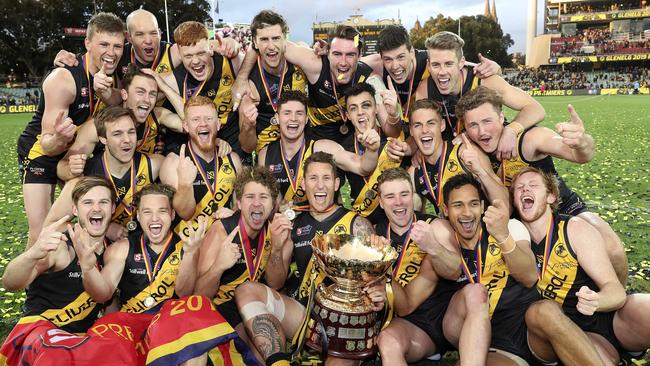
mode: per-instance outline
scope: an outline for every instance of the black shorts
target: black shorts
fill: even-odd
[[[583,199],[575,192],[571,191],[572,192],[561,197],[561,201],[558,209],[558,213],[564,214],[572,216],[576,216],[583,212],[589,211]]]
[[[58,157],[40,156],[34,159],[29,159],[26,157],[19,154],[18,157],[18,168],[20,176],[21,184],[47,184],[54,185],[58,183],[57,170],[57,166],[59,159]]]
[[[500,350],[505,351],[520,357],[531,364],[536,363],[537,359],[532,354],[528,346],[527,331],[527,327],[525,323],[525,313],[528,306],[521,306],[520,308],[504,310],[494,314],[491,321],[492,329],[491,347]]]
[[[614,332],[613,323],[615,312],[597,312],[590,316],[584,315],[580,313],[573,315],[566,315],[584,331],[598,334],[602,336],[617,349],[620,353],[625,351],[616,337]]]
[[[215,306],[218,311],[230,325],[234,328],[241,323],[242,323],[242,319],[238,310],[234,299],[230,300]]]
[[[431,339],[435,345],[437,354],[444,355],[447,351],[451,351],[456,348],[446,340],[443,331],[443,320],[450,301],[440,301],[440,298],[435,298],[431,296],[420,305],[414,312],[402,318],[408,321],[424,331]]]

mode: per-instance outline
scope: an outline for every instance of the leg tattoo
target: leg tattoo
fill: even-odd
[[[270,314],[258,315],[252,319],[252,333],[253,342],[265,360],[269,356],[279,352],[283,352],[286,341],[277,320]]]

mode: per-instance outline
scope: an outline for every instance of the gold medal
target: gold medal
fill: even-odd
[[[283,213],[290,221],[292,221],[294,220],[296,216],[296,212],[291,208],[287,208]]]
[[[349,131],[349,129],[346,123],[343,123],[340,128],[339,131],[342,135],[347,135]]]
[[[278,125],[279,122],[278,121],[277,115],[273,115],[275,116],[271,117],[270,122],[271,125]]]
[[[135,231],[137,229],[137,225],[136,221],[132,220],[127,223],[126,227],[128,231]]]
[[[144,300],[144,305],[148,308],[150,308],[154,306],[155,305],[155,301],[153,297],[149,296]]]

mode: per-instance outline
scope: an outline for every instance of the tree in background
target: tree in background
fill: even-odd
[[[106,11],[114,13],[123,19],[133,10],[143,7],[156,15],[161,29],[165,33],[165,19],[163,2],[159,0],[97,0],[93,1],[85,0],[0,0],[0,22],[3,26],[0,30],[0,75],[6,75],[13,71],[21,80],[23,75],[40,78],[50,69],[56,53],[62,48],[73,52],[84,52],[83,38],[65,38],[63,28],[85,28],[88,21],[95,12]],[[209,20],[210,8],[208,0],[167,0],[170,30],[171,33],[177,24],[189,20],[194,20],[202,22]]]
[[[461,27],[460,37],[465,41],[464,54],[467,60],[478,61],[478,53],[482,53],[486,57],[495,61],[503,67],[508,67],[512,66],[512,60],[506,50],[515,43],[509,34],[504,34],[499,24],[489,17],[479,15],[477,16],[464,16],[460,17]],[[430,17],[421,28],[412,30],[410,35],[412,42],[416,48],[424,48],[424,43],[427,38],[440,31],[458,32],[458,20],[439,14],[436,18]]]

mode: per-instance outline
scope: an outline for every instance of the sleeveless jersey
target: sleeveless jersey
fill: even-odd
[[[291,265],[291,272],[285,286],[288,295],[299,301],[307,301],[312,283],[311,269],[313,265],[311,241],[316,235],[333,234],[352,234],[352,228],[356,214],[342,207],[338,207],[331,215],[322,221],[318,221],[308,212],[303,212],[296,217],[293,224],[293,229],[291,235],[294,244],[293,257],[293,262]],[[316,285],[323,281],[325,277],[323,271],[319,271],[314,281]]]
[[[182,257],[182,241],[176,234],[170,233],[168,245],[162,249],[160,253],[155,253],[145,241],[143,233],[133,233],[128,236],[129,248],[122,276],[118,286],[120,311],[131,313],[156,313],[160,308],[165,300],[175,297],[175,283]],[[150,258],[150,268],[154,267],[156,263],[161,263],[152,281],[149,280],[146,261]],[[149,297],[153,298],[155,303],[150,307],[145,306],[145,300]]]
[[[364,82],[372,72],[372,68],[363,62],[357,62],[357,68],[350,83],[346,85],[335,85],[330,68],[330,64],[327,56],[321,56],[321,72],[318,79],[314,84],[308,83],[309,106],[308,113],[311,130],[315,139],[327,138],[338,142],[344,135],[339,130],[344,121],[341,114],[345,112],[345,100],[344,93],[354,84]],[[348,123],[348,129],[353,130],[353,128]]]
[[[218,119],[220,123],[219,137],[227,142],[232,146],[239,146],[238,136],[239,134],[239,127],[236,119],[231,121],[236,113],[231,113],[233,105],[231,89],[235,78],[234,69],[229,59],[214,52],[213,59],[213,63],[214,69],[211,77],[203,82],[197,80],[183,67],[178,67],[173,71],[181,96],[185,103],[191,96],[198,95],[207,97],[211,99],[216,107]]]
[[[247,281],[255,281],[262,277],[270,251],[271,239],[268,222],[260,232],[256,238],[247,237],[251,249],[245,249],[245,244],[242,243],[244,232],[241,226],[238,235],[234,236],[233,243],[238,245],[241,257],[232,267],[222,273],[218,290],[213,302],[218,305],[234,299],[235,289],[241,284]],[[233,231],[239,224],[242,212],[238,211],[231,216],[221,220],[227,234]]]
[[[413,67],[412,73],[406,81],[401,84],[399,84],[392,80],[393,85],[399,97],[402,108],[402,121],[408,124],[409,120],[408,118],[410,107],[415,101],[415,94],[420,82],[426,81],[430,76],[427,65],[428,61],[428,55],[426,50],[419,50],[415,49],[415,64]],[[383,77],[384,85],[388,86],[388,78],[390,77],[388,72],[385,68],[383,71]],[[408,131],[408,125],[406,129]]]
[[[454,145],[447,141],[443,141],[443,152],[435,165],[431,165],[423,161],[420,162],[420,167],[416,167],[414,173],[414,180],[415,192],[426,198],[430,202],[432,203],[437,214],[439,213],[443,203],[442,190],[446,182],[451,178],[457,175],[470,172],[462,162],[459,155],[459,149],[460,145]]]
[[[207,162],[197,155],[193,160],[199,171],[193,183],[194,198],[196,203],[196,207],[193,215],[190,220],[195,230],[198,226],[198,217],[205,216],[207,220],[208,228],[214,221],[212,214],[220,208],[228,206],[234,191],[234,184],[236,177],[236,173],[232,159],[229,154],[226,158],[216,157],[216,168],[213,160],[212,162]],[[175,234],[182,232],[188,236],[186,222],[178,217],[174,226],[173,224]],[[211,192],[207,185],[216,187],[214,193]],[[201,170],[205,171],[205,179],[202,174]]]
[[[120,80],[123,79],[124,75],[127,71],[129,64],[135,64],[139,70],[140,69],[147,68],[152,69],[157,73],[164,73],[172,71],[174,69],[173,62],[170,50],[172,44],[161,40],[159,44],[159,51],[155,56],[153,62],[146,64],[141,63],[135,56],[135,52],[132,44],[129,43],[125,44],[123,54],[118,64],[116,71]]]
[[[386,150],[387,140],[382,135],[380,146],[377,166],[370,176],[365,177],[349,172],[345,172],[347,178],[350,186],[350,196],[352,200],[352,210],[361,216],[366,217],[373,223],[379,222],[385,220],[385,215],[379,204],[378,184],[377,182],[378,178],[384,170],[401,166],[402,161],[396,161],[389,158]],[[348,148],[348,144],[344,145],[347,150],[358,155],[363,155],[365,149],[356,139],[353,134],[351,136],[354,141],[352,148]]]
[[[398,257],[393,266],[393,278],[398,281],[401,286],[405,286],[418,275],[424,258],[427,252],[422,251],[410,238],[410,229],[402,235],[397,234],[391,230],[389,221],[387,219],[378,223],[375,227],[376,234],[387,238],[398,253]],[[421,213],[415,213],[417,221],[421,220],[429,223],[435,219],[435,216]]]
[[[68,112],[68,117],[72,119],[75,126],[79,126],[103,107],[98,95],[93,91],[93,75],[86,71],[86,55],[77,55],[78,66],[64,66],[71,74],[75,83],[76,93],[74,101],[69,105]],[[45,98],[41,85],[39,104],[37,110],[18,139],[17,150],[19,155],[32,160],[42,156],[46,156],[41,144],[42,120],[45,108]],[[66,153],[64,152],[54,158],[58,161]]]
[[[267,148],[264,165],[266,165],[276,180],[280,189],[280,194],[285,200],[290,201],[297,205],[307,204],[307,198],[302,187],[304,161],[313,153],[313,147],[314,141],[305,139],[302,154],[300,150],[291,158],[285,163],[282,149],[282,145],[279,139],[270,143]],[[295,191],[292,185],[291,180],[288,174],[295,177]]]
[[[490,159],[493,165],[495,173],[498,175],[505,187],[509,188],[512,184],[513,178],[526,167],[531,166],[539,169],[544,172],[551,174],[558,178],[560,197],[561,202],[569,202],[577,194],[570,189],[559,175],[554,165],[553,158],[549,155],[537,161],[529,161],[524,158],[523,153],[523,139],[525,135],[531,129],[527,129],[518,138],[518,153],[515,161],[506,160],[499,162],[494,154],[490,154]]]
[[[539,243],[532,243],[531,248],[535,256],[538,268],[538,277],[537,288],[543,298],[552,300],[560,304],[567,315],[578,315],[579,313],[576,308],[578,301],[576,294],[582,286],[586,286],[595,291],[599,291],[598,287],[580,266],[576,254],[573,250],[568,239],[567,232],[568,221],[572,217],[564,215],[553,215],[548,227],[547,236]]]
[[[457,280],[458,284],[479,283],[486,287],[488,294],[489,311],[493,324],[499,324],[502,319],[508,318],[509,313],[522,308],[538,299],[538,295],[534,288],[526,288],[511,277],[497,240],[488,233],[484,223],[482,223],[482,234],[474,250],[466,249],[461,247],[461,274]]]
[[[255,85],[260,98],[258,109],[258,115],[256,123],[257,145],[255,151],[259,153],[260,150],[271,142],[278,140],[280,135],[279,126],[271,124],[271,120],[276,111],[273,105],[276,105],[280,94],[285,91],[292,90],[296,90],[306,92],[306,79],[304,74],[300,68],[292,64],[287,62],[281,80],[279,76],[274,75],[267,72],[262,68],[259,58],[256,65],[251,72],[249,78]],[[278,90],[281,86],[281,91]]]
[[[101,308],[84,289],[82,278],[82,271],[75,252],[72,248],[72,242],[68,239],[67,243],[68,249],[74,256],[69,264],[64,269],[54,272],[49,271],[40,274],[26,289],[26,300],[24,306],[24,316],[40,315],[46,318],[58,327],[72,333],[82,333],[92,326],[96,319]],[[102,256],[97,254],[97,261],[101,265]]]
[[[136,150],[142,153],[151,154],[155,153],[156,144],[161,137],[161,127],[153,111],[149,115],[144,123],[139,123],[136,127],[137,141]]]
[[[480,85],[480,79],[474,75],[473,68],[472,66],[465,66],[464,69],[466,70],[467,76],[462,78],[462,86],[460,95],[445,95],[441,94],[432,78],[427,78],[427,83],[428,99],[434,100],[436,102],[440,105],[442,112],[442,116],[446,123],[446,128],[443,132],[443,138],[450,141],[453,139],[454,133],[459,134],[464,130],[464,126],[457,119],[455,113],[455,108],[458,101],[462,96]]]
[[[83,171],[85,176],[97,176],[105,178],[112,186],[116,194],[115,211],[112,216],[111,221],[124,226],[130,221],[136,219],[132,208],[134,195],[144,187],[154,182],[152,171],[151,160],[147,155],[136,151],[133,158],[133,168],[136,173],[133,177],[131,168],[121,177],[110,176],[105,167],[103,161],[103,154],[97,155],[88,160]],[[133,190],[133,181],[135,181],[135,193]]]

